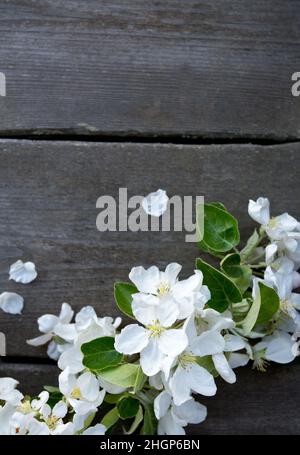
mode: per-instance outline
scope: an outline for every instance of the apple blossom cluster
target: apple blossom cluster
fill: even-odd
[[[300,223],[287,213],[274,217],[270,217],[270,205],[268,199],[260,198],[256,201],[249,200],[248,213],[259,226],[239,250],[240,236],[237,221],[221,203],[204,204],[204,232],[198,248],[221,261],[218,269],[198,257],[193,274],[186,279],[179,279],[181,265],[172,262],[162,271],[155,267],[133,267],[129,275],[130,283],[116,283],[114,293],[117,306],[133,322],[121,328],[121,318],[99,317],[91,306],[84,307],[75,315],[69,304],[63,302],[59,316],[47,314],[38,318],[38,327],[42,335],[27,341],[32,346],[47,345],[48,356],[57,361],[60,371],[57,387],[48,386],[36,397],[24,396],[16,389],[18,382],[11,378],[0,378],[0,434],[89,435],[102,435],[114,432],[168,435],[184,435],[188,424],[198,424],[206,420],[207,410],[200,397],[214,396],[224,380],[231,385],[237,381],[235,369],[251,362],[253,367],[265,372],[270,361],[282,364],[290,363],[299,355],[300,333],[300,295],[293,291],[300,286]]]

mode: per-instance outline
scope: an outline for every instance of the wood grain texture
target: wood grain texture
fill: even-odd
[[[16,317],[0,312],[0,329],[7,334],[7,354],[11,356],[45,356],[45,350],[26,346],[25,340],[38,334],[36,320],[43,313],[58,313],[62,302],[67,301],[77,310],[88,304],[94,305],[99,315],[120,315],[113,301],[113,286],[115,281],[127,281],[130,268],[137,265],[165,267],[168,262],[178,262],[183,264],[182,277],[193,272],[195,258],[200,254],[195,243],[185,243],[185,232],[99,232],[96,228],[96,218],[100,210],[96,208],[96,200],[102,195],[118,196],[119,187],[128,187],[128,197],[135,195],[145,195],[161,187],[167,190],[169,196],[203,195],[207,201],[221,200],[239,220],[242,238],[251,233],[255,225],[247,215],[248,199],[264,195],[271,199],[273,215],[286,210],[295,216],[300,216],[299,208],[295,202],[300,199],[299,173],[300,155],[300,144],[289,144],[278,146],[227,145],[196,146],[92,143],[77,142],[17,141],[1,140],[0,145],[0,290],[18,292],[25,297],[25,307],[22,315]],[[9,266],[19,258],[35,261],[39,274],[38,279],[29,286],[8,281]]]
[[[38,395],[42,390],[45,385],[58,386],[58,379],[57,379],[59,372],[58,368],[54,365],[38,364],[33,364],[11,363],[0,361],[0,377],[11,377],[19,381],[18,389],[25,395],[28,394],[32,396]]]
[[[299,385],[300,363],[296,362],[287,366],[279,365],[272,365],[265,374],[259,373],[247,367],[236,370],[238,380],[236,384],[230,385],[220,379],[217,380],[218,388],[217,395],[211,398],[199,397],[199,401],[208,407],[208,419],[202,424],[189,426],[186,433],[196,435],[237,434],[254,435],[252,434],[287,435],[300,434],[299,397]],[[37,395],[45,385],[57,386],[57,367],[50,365],[20,364],[4,363],[0,361],[0,377],[9,376],[17,379],[20,383],[19,388],[22,392]]]
[[[25,133],[60,132],[93,135],[183,135],[213,138],[244,137],[282,140],[299,138],[300,100],[291,95],[291,75],[300,69],[300,3],[295,0],[225,0],[184,0],[142,1],[134,0],[92,0],[88,2],[53,0],[0,0],[0,68],[7,76],[7,97],[0,99],[0,134],[14,136]]]

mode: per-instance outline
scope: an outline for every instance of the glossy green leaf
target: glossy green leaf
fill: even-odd
[[[137,372],[136,379],[134,386],[133,394],[141,390],[143,387],[147,379],[147,377],[143,372],[141,367],[140,366]]]
[[[242,261],[244,261],[251,255],[253,251],[258,245],[260,241],[260,237],[256,229],[255,229],[253,233],[248,240],[245,246],[241,251],[240,253]]]
[[[236,285],[225,275],[201,259],[200,258],[196,260],[196,268],[202,271],[203,275],[203,283],[209,287],[211,294],[211,299],[208,303],[208,306],[220,312],[224,312],[228,307],[232,303],[237,303],[242,301],[242,296],[240,291]]]
[[[132,312],[132,306],[131,308],[132,298],[132,294],[137,293],[138,291],[136,287],[132,284],[130,283],[124,283],[118,282],[120,283],[115,283],[114,290],[114,295],[116,303],[119,309],[125,314],[130,317],[134,319],[134,316]]]
[[[239,244],[240,238],[237,220],[233,216],[216,204],[204,204],[204,210],[203,237],[198,246],[205,251],[218,254],[219,253],[224,253],[230,251]]]
[[[263,324],[269,322],[274,314],[278,311],[280,305],[280,301],[279,297],[275,291],[275,290],[265,285],[265,284],[261,282],[259,283],[260,293],[260,298],[261,302],[259,314],[257,320],[257,324]]]
[[[113,368],[108,368],[99,372],[98,376],[111,383],[117,385],[121,387],[130,388],[135,386],[137,376],[139,373],[139,365],[133,364],[124,364]]]
[[[118,402],[117,406],[120,418],[124,420],[126,419],[135,417],[138,411],[140,405],[138,400],[130,396],[126,396],[128,397],[123,398]]]
[[[114,341],[115,341],[113,337],[100,337],[102,338],[95,339],[87,343],[85,343],[81,346],[81,350],[84,356],[83,359],[83,365],[92,371],[100,371],[106,368],[119,365],[123,360],[123,355],[118,352],[114,349]]]
[[[262,282],[258,282],[258,287],[259,291],[257,292],[249,311],[246,317],[242,322],[242,327],[246,335],[250,333],[253,328],[256,324],[261,324],[269,322],[274,314],[278,311],[280,303],[279,298],[276,292],[271,288],[267,286]]]
[[[114,407],[105,415],[101,421],[101,425],[102,423],[107,429],[113,426],[119,419],[119,413],[117,407]]]
[[[127,432],[124,428],[124,433],[128,435],[133,434],[136,430],[140,424],[143,420],[143,409],[141,405],[139,405],[139,408],[137,413],[128,431]]]
[[[153,406],[151,405],[147,405],[145,406],[144,407],[144,422],[141,430],[141,434],[144,435],[155,435],[156,433],[157,424],[157,420],[155,416]]]
[[[239,253],[231,253],[224,258],[221,262],[221,269],[236,285],[240,290],[242,294],[248,289],[251,283],[252,276],[252,272],[251,268],[245,265],[241,265],[241,258]]]

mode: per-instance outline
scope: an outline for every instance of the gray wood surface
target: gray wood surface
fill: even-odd
[[[300,363],[296,362],[288,366],[274,365],[269,368],[266,373],[259,373],[247,367],[236,370],[238,379],[236,384],[230,385],[219,379],[217,395],[211,398],[199,397],[201,402],[208,407],[208,419],[200,425],[191,425],[188,429],[188,434],[200,435],[205,434],[263,434],[300,434],[299,397],[299,385]],[[50,365],[22,364],[9,364],[0,362],[0,377],[7,376],[15,377],[20,383],[19,388],[23,393],[38,394],[44,385],[57,385],[57,367]]]
[[[76,0],[23,0],[5,1],[0,2],[0,70],[7,75],[7,97],[0,97],[0,134],[14,136],[29,133],[75,133],[93,135],[186,135],[214,138],[247,138],[285,140],[299,137],[300,99],[291,96],[291,75],[300,69],[300,2],[295,0],[225,0],[184,0],[141,1],[135,0],[94,0],[87,2]]]
[[[169,262],[176,261],[183,264],[182,277],[186,276],[193,271],[195,258],[200,254],[195,243],[184,243],[185,232],[99,232],[96,228],[96,218],[100,210],[96,208],[96,199],[103,194],[118,197],[118,187],[128,187],[128,197],[135,195],[145,195],[161,187],[167,190],[169,195],[203,195],[207,201],[220,200],[239,218],[242,237],[250,234],[256,224],[247,216],[248,199],[264,195],[271,199],[274,215],[286,210],[296,216],[300,217],[298,201],[300,197],[299,177],[300,149],[299,143],[276,146],[228,145],[189,146],[153,144],[110,144],[75,142],[17,141],[1,140],[0,148],[0,291],[18,291],[25,299],[25,307],[22,316],[13,316],[0,312],[0,326],[7,336],[7,352],[9,356],[45,356],[45,350],[26,346],[25,340],[38,334],[36,320],[41,314],[58,312],[62,302],[67,301],[77,310],[88,304],[94,305],[100,315],[119,315],[113,299],[113,282],[127,280],[131,267],[138,265],[149,266],[153,264],[163,267]],[[19,258],[36,262],[39,278],[29,286],[8,281],[9,266]]]

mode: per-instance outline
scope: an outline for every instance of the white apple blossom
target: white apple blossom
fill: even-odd
[[[34,346],[40,346],[49,343],[47,352],[50,358],[57,360],[62,352],[66,349],[71,346],[76,336],[76,329],[75,324],[71,324],[74,312],[69,304],[63,302],[59,316],[48,314],[41,316],[38,320],[39,331],[44,334],[40,336],[26,341],[28,344]],[[60,339],[59,344],[54,340]]]
[[[91,372],[85,372],[78,376],[70,373],[67,367],[59,376],[59,389],[77,414],[85,414],[94,411],[96,411],[103,401],[105,394],[105,390],[101,390],[97,378]]]
[[[2,377],[4,378],[0,378],[0,400],[4,401],[8,403],[13,406],[17,406],[21,401],[23,398],[23,394],[17,390],[16,389],[16,388],[19,383],[19,382],[12,378],[8,377]]]
[[[228,328],[231,328],[234,324],[229,315],[223,317],[213,309],[203,310],[203,321],[198,317],[195,319],[192,317],[185,322],[184,327],[189,343],[185,351],[178,356],[175,369],[172,371],[171,376],[168,382],[175,404],[179,405],[188,400],[193,392],[209,396],[216,394],[216,385],[212,374],[201,365],[201,357],[211,356],[215,368],[225,381],[232,383],[236,382],[236,377],[224,353],[227,352],[238,351],[245,348],[245,344],[240,337],[230,334],[222,335],[221,331]],[[174,361],[171,367],[174,367]]]
[[[282,258],[276,261],[272,266],[268,266],[265,271],[264,278],[265,282],[275,289],[280,299],[280,311],[287,317],[292,319],[295,324],[295,328],[300,327],[300,294],[292,292],[293,290],[294,279],[293,262],[286,258]]]
[[[114,337],[117,329],[121,322],[121,318],[114,319],[110,317],[99,318],[94,309],[90,306],[85,306],[75,315],[75,324],[76,334],[72,345],[62,353],[58,361],[59,368],[63,370],[69,368],[70,373],[78,373],[84,370],[84,367],[82,362],[83,356],[81,349],[82,344],[90,341],[94,339],[100,338],[105,336]]]
[[[192,398],[191,398],[182,404],[178,406],[173,402],[172,397],[167,391],[163,391],[154,399],[154,409],[155,415],[158,420],[158,435],[186,435],[185,431],[183,427],[187,426],[189,424],[197,424],[202,422],[206,419],[207,413],[207,408],[203,405],[197,402]]]
[[[293,347],[295,342],[292,336],[282,331],[277,330],[270,336],[264,337],[262,341],[255,345],[253,349],[254,355],[254,367],[264,372],[267,364],[266,360],[267,361],[271,361],[282,364],[290,363],[295,359],[296,355]]]
[[[275,260],[276,256],[286,255],[296,263],[297,268],[300,264],[300,241],[299,222],[293,217],[286,213],[280,215],[275,217],[270,217],[270,204],[267,198],[260,197],[255,201],[251,200],[249,201],[248,210],[250,217],[260,224],[261,224],[263,229],[271,240],[271,243],[266,248],[265,255],[267,264],[271,264]]]
[[[28,262],[24,263],[22,260],[18,260],[18,261],[11,265],[9,272],[9,279],[11,279],[18,283],[26,284],[30,283],[35,280],[37,276],[37,273],[34,262]]]
[[[135,284],[139,292],[133,295],[133,302],[143,302],[150,305],[160,305],[163,303],[170,307],[176,316],[176,319],[183,319],[191,315],[195,308],[201,310],[210,298],[210,293],[207,286],[202,285],[203,275],[201,271],[195,270],[194,274],[187,279],[179,281],[178,276],[182,267],[176,263],[171,263],[166,268],[164,272],[159,270],[155,265],[147,269],[140,266],[132,269],[129,275],[130,280]]]
[[[135,324],[127,325],[115,339],[115,349],[119,352],[128,355],[140,353],[140,361],[141,367],[146,375],[152,376],[162,370],[168,357],[172,358],[178,356],[186,348],[188,341],[186,334],[182,329],[171,329],[178,316],[178,312],[174,312],[174,307],[166,302],[158,304],[144,303],[143,300],[134,299],[132,303],[132,310],[137,320],[146,327]]]

